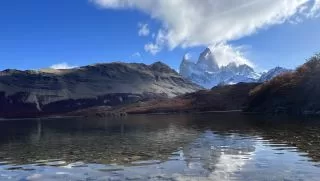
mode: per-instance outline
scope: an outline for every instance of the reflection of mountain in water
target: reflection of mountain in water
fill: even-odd
[[[207,172],[206,176],[212,180],[221,179],[223,178],[228,180],[230,175],[237,171],[241,170],[241,169],[252,156],[252,155],[255,150],[255,142],[251,139],[247,139],[243,136],[236,134],[230,134],[222,135],[216,134],[211,131],[206,131],[196,140],[186,147],[184,149],[184,153],[185,159],[189,168],[197,167],[197,170],[202,169],[204,174]]]
[[[9,157],[15,159],[12,161],[22,163],[48,159],[63,159],[71,161],[75,161],[80,160],[88,162],[102,163],[121,162],[125,163],[138,160],[160,159],[167,159],[171,153],[177,151],[182,147],[191,162],[194,151],[204,151],[201,159],[208,160],[205,167],[211,170],[214,166],[218,161],[219,157],[231,154],[246,154],[254,151],[254,144],[244,138],[241,142],[235,142],[239,137],[231,137],[239,134],[249,136],[257,136],[262,137],[272,142],[286,144],[292,146],[296,146],[303,151],[308,152],[310,157],[319,160],[320,144],[318,127],[306,124],[288,124],[282,118],[282,123],[270,121],[265,121],[258,117],[233,114],[220,114],[212,115],[208,115],[144,116],[136,116],[120,120],[86,120],[82,119],[32,120],[12,121],[0,122],[0,159]],[[222,147],[226,145],[230,147]]]
[[[6,179],[8,175],[16,174],[13,180],[25,180],[35,177],[41,180],[69,180],[102,178],[112,180],[115,174],[118,180],[230,180],[247,180],[246,178],[253,180],[261,180],[267,178],[262,174],[255,174],[251,172],[275,173],[273,180],[278,180],[284,169],[288,167],[295,166],[294,170],[289,170],[285,178],[289,180],[300,178],[296,171],[304,168],[303,174],[308,175],[309,180],[317,180],[317,170],[307,161],[300,160],[311,157],[319,161],[318,155],[320,151],[319,136],[319,126],[315,124],[300,123],[290,119],[290,123],[284,118],[274,121],[270,118],[249,115],[231,114],[168,115],[130,116],[126,119],[104,120],[69,119],[41,120],[28,120],[0,122],[0,163],[0,180]],[[31,175],[25,170],[31,170],[41,171],[40,175]],[[57,173],[67,173],[67,175],[57,175]],[[274,159],[265,159],[266,155]],[[30,165],[25,163],[35,163]],[[298,161],[300,165],[296,165]]]

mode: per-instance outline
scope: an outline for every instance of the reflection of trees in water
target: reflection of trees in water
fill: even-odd
[[[317,119],[315,121],[313,118],[309,119],[301,120],[302,119],[295,120],[299,123],[289,123],[293,121],[288,118],[282,118],[282,123],[268,122],[260,123],[263,125],[258,128],[261,132],[261,137],[276,145],[270,145],[273,146],[278,147],[277,143],[278,144],[282,144],[288,146],[296,147],[300,152],[306,153],[308,157],[312,158],[313,161],[320,161],[320,124]],[[280,120],[274,120],[278,122]]]

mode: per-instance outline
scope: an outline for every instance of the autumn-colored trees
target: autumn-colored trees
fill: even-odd
[[[296,71],[282,74],[267,82],[257,87],[251,91],[246,111],[269,112],[277,112],[281,107],[281,110],[285,110],[289,113],[300,114],[306,111],[310,112],[316,112],[320,111],[320,54],[317,54],[312,57],[308,59],[306,63],[296,69]]]

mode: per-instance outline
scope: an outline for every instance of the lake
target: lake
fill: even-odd
[[[4,120],[0,121],[0,180],[32,181],[45,180],[88,180],[92,181],[99,180],[175,180],[179,181],[232,180],[248,181],[252,180],[283,181],[303,180],[314,181],[320,181],[320,119],[313,118],[303,119],[284,117],[270,117],[255,115],[245,115],[238,113],[211,113],[212,114],[176,115],[143,115],[129,116],[125,118],[87,119],[83,118]]]

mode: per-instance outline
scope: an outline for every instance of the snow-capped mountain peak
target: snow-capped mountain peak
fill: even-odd
[[[213,72],[218,71],[219,67],[218,63],[217,62],[210,49],[208,48],[206,48],[200,55],[198,60],[196,64],[198,67],[208,71]]]
[[[275,77],[284,73],[291,72],[292,70],[281,67],[276,67],[272,69],[267,72],[263,73],[259,79],[258,82],[264,82],[270,80]]]
[[[200,54],[199,61],[200,64],[201,62],[200,61],[205,60],[209,60],[207,59],[211,58],[212,54],[211,50],[208,48],[207,48]]]
[[[237,64],[236,62],[232,62],[227,65],[219,67],[218,62],[213,54],[209,48],[206,48],[200,55],[198,61],[195,63],[189,59],[190,57],[184,55],[183,60],[180,66],[180,74],[184,77],[202,86],[207,88],[211,88],[217,85],[226,84],[235,84],[241,82],[263,82],[269,80],[278,75],[289,70],[279,67],[271,70],[267,73],[262,74],[255,71],[253,67],[245,64]]]

